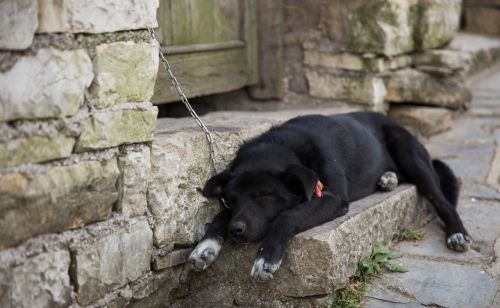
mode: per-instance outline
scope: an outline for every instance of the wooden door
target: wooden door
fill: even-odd
[[[185,93],[189,97],[225,92],[256,84],[258,80],[257,59],[256,13],[255,0],[160,0],[160,6],[158,10],[158,20],[159,26],[158,33],[162,49]],[[154,103],[165,103],[180,100],[171,84],[162,66],[160,65],[153,99]]]

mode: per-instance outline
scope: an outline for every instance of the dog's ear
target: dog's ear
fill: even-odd
[[[205,186],[202,193],[204,197],[211,198],[216,198],[220,197],[222,190],[230,178],[230,173],[227,169],[209,179],[205,185]]]
[[[301,165],[290,165],[280,176],[286,184],[295,192],[303,194],[308,201],[311,200],[315,190],[315,188],[319,178],[317,174],[312,170]]]

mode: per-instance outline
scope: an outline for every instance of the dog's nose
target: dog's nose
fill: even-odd
[[[236,222],[235,222],[230,225],[230,229],[229,231],[234,235],[238,235],[238,236],[243,234],[246,228],[246,224],[244,222],[238,221]]]

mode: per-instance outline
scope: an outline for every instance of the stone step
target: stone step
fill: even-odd
[[[466,33],[464,32],[458,32],[450,44],[449,49],[459,51],[470,54],[471,60],[470,68],[468,70],[468,75],[471,76],[489,68],[494,65],[500,63],[500,39],[477,34]]]
[[[217,306],[233,305],[275,307],[315,307],[332,299],[335,291],[345,286],[350,278],[355,274],[359,260],[370,257],[372,246],[376,243],[383,243],[391,239],[394,233],[404,227],[420,225],[429,219],[430,208],[427,203],[418,195],[413,185],[402,185],[392,192],[374,194],[351,204],[347,215],[299,234],[292,239],[280,269],[275,274],[273,280],[263,283],[254,282],[250,276],[250,272],[259,243],[247,244],[226,243],[216,261],[206,271],[195,273],[191,272],[188,281],[188,293],[175,303],[178,307]]]
[[[199,306],[208,303],[215,306],[230,305],[235,302],[247,305],[262,305],[275,306],[279,304],[313,305],[311,298],[327,298],[344,285],[355,272],[359,259],[369,257],[373,243],[388,241],[393,234],[403,227],[416,224],[428,216],[427,206],[417,194],[414,186],[404,185],[389,193],[378,193],[353,203],[348,215],[297,235],[290,244],[289,251],[273,281],[261,285],[250,279],[250,271],[258,244],[239,245],[227,243],[218,259],[208,270],[198,273],[190,273],[186,283],[189,291],[183,299],[176,302],[177,306]],[[154,246],[158,249],[153,261],[153,269],[158,270],[184,263],[189,252],[183,247],[193,245],[203,236],[206,226],[220,209],[218,202],[208,201],[199,193],[210,175],[208,147],[204,135],[191,118],[180,119],[162,118],[158,120],[156,133],[151,149],[151,180],[148,186],[148,203],[152,218]],[[293,117],[304,114],[330,114],[352,111],[352,109],[316,109],[272,112],[215,112],[201,117],[211,131],[217,143],[216,160],[218,172],[222,171],[243,141]]]

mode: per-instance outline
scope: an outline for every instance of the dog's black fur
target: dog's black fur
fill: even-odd
[[[402,126],[395,121],[383,115],[371,112],[358,112],[331,116],[312,115],[297,117],[247,142],[241,147],[228,169],[210,179],[206,184],[203,193],[206,197],[223,198],[230,207],[218,214],[211,224],[204,238],[190,256],[191,261],[197,269],[204,269],[215,259],[227,234],[237,241],[246,242],[262,240],[251,274],[256,280],[272,279],[272,274],[279,266],[288,242],[297,233],[342,216],[347,212],[349,203],[374,193],[381,188],[379,181],[389,171],[395,173],[398,180],[415,184],[419,192],[430,201],[445,224],[448,248],[460,251],[467,250],[471,240],[456,211],[459,188],[458,182],[451,169],[442,161],[432,160],[423,145]],[[321,198],[313,194],[318,179],[325,185],[324,194]]]

